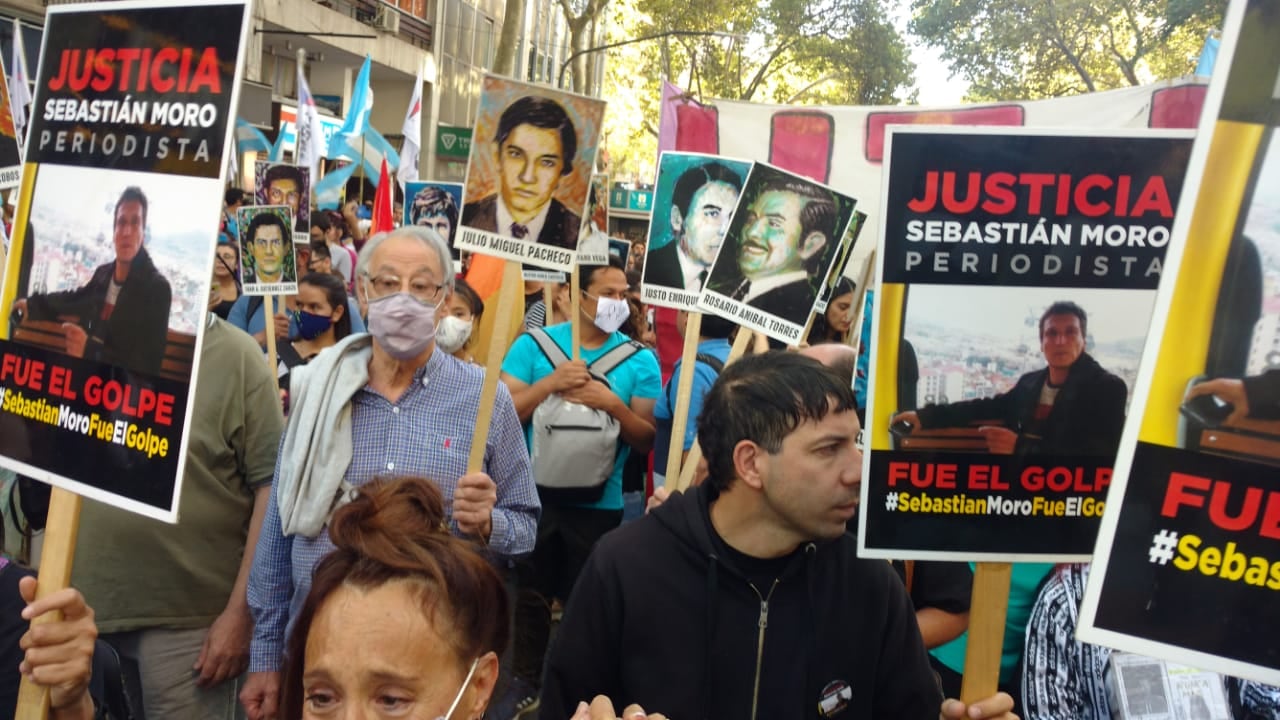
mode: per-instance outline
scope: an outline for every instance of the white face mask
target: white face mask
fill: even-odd
[[[437,328],[435,338],[437,346],[447,353],[453,353],[465,345],[470,336],[473,325],[472,321],[462,319],[451,314],[442,318]]]
[[[451,720],[453,714],[460,702],[471,680],[478,665],[479,658],[476,658],[471,665],[462,685],[445,715],[436,717],[436,720]]]
[[[585,293],[589,297],[596,300],[597,306],[593,323],[603,332],[611,334],[619,330],[630,316],[630,306],[627,300],[603,297],[595,297]]]

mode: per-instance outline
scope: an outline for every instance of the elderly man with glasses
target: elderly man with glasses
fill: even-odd
[[[280,447],[271,496],[248,585],[248,599],[255,621],[249,676],[240,698],[251,720],[276,716],[286,628],[301,610],[315,564],[333,548],[326,526],[333,509],[350,497],[352,489],[380,476],[420,476],[435,480],[446,498],[451,532],[484,542],[500,562],[532,550],[540,507],[523,433],[510,393],[499,383],[482,472],[466,472],[485,371],[435,349],[436,316],[453,290],[454,269],[447,245],[434,231],[409,226],[368,241],[357,262],[358,290],[368,303],[370,333],[351,336],[295,371],[291,389],[291,419]]]

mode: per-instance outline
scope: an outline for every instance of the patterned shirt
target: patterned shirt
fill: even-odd
[[[353,456],[344,478],[355,487],[381,476],[422,476],[436,481],[444,494],[447,511],[458,479],[465,474],[485,371],[436,350],[397,403],[392,403],[367,385],[351,399]],[[284,536],[276,496],[272,492],[249,577],[247,596],[255,621],[250,671],[280,670],[285,639],[309,591],[312,572],[318,561],[334,548],[325,529],[315,538]],[[523,432],[508,390],[499,382],[483,469],[497,485],[497,502],[493,511],[489,548],[498,555],[513,556],[533,550],[540,507]],[[457,524],[450,519],[451,530],[459,535]]]

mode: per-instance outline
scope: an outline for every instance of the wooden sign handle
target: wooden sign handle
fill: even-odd
[[[271,295],[263,296],[264,303],[263,308],[264,314],[267,357],[266,360],[273,379],[277,383],[279,382],[278,371],[278,364],[277,341],[275,330],[275,297]]]
[[[977,563],[971,600],[965,661],[961,693],[961,701],[968,704],[993,696],[998,690],[1000,666],[1004,640],[1012,567],[1010,563]]]
[[[696,439],[682,465],[677,489],[684,490],[692,486],[697,467],[702,457],[700,445]],[[755,333],[743,327],[739,327],[725,364],[725,368],[737,360],[745,353],[748,346],[753,340]]]
[[[493,311],[497,320],[491,327],[491,334],[488,342],[484,377],[480,398],[475,431],[473,435],[467,469],[469,474],[482,471],[487,440],[492,418],[502,362],[506,352],[505,331],[500,320],[510,317],[515,307],[518,288],[524,288],[520,263],[508,260],[505,264],[502,284],[499,291],[497,306]]]
[[[581,301],[579,268],[576,264],[570,273],[571,301],[571,344],[572,348],[571,359],[575,361],[581,360]]]
[[[55,487],[51,491],[49,510],[39,571],[36,598],[40,599],[69,586],[78,532],[78,524],[82,500],[80,496],[70,491]],[[19,720],[46,720],[50,699],[48,689],[36,685],[24,676],[21,681],[15,718]],[[61,620],[61,613],[49,612],[31,621],[33,625]]]
[[[686,325],[680,371],[676,389],[676,402],[673,410],[669,452],[665,469],[665,479],[664,486],[668,491],[677,489],[679,481],[683,454],[683,440],[689,421],[688,416],[695,370],[698,342],[700,335],[702,312],[687,312],[686,317]]]

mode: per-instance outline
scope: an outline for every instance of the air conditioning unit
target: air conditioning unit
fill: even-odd
[[[400,14],[398,10],[390,5],[379,4],[375,18],[374,26],[381,31],[391,34],[396,34],[399,32],[400,20]]]

